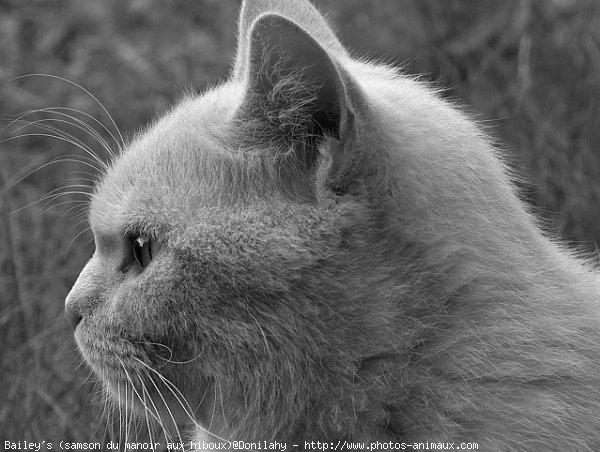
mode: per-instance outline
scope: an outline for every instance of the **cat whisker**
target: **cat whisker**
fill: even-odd
[[[108,168],[105,162],[96,155],[85,143],[66,132],[51,126],[33,123],[28,123],[32,126],[35,125],[44,132],[33,132],[21,133],[21,134],[8,137],[0,141],[0,143],[5,143],[29,137],[42,137],[62,141],[74,146],[80,149],[101,166],[97,169],[103,168],[105,170]]]
[[[87,174],[95,176],[103,171],[101,165],[100,167],[96,166],[98,163],[96,159],[91,157],[86,154],[61,154],[61,162],[63,158],[65,162],[71,161],[69,162],[75,162],[81,164],[86,164],[94,169],[94,173],[87,173]],[[99,179],[97,176],[93,181],[98,181]]]
[[[144,397],[140,394],[136,388],[134,383],[122,360],[117,356],[123,370],[129,383],[130,388],[133,390],[132,399],[134,394],[137,398],[144,408],[144,411],[152,416],[152,418],[162,426],[163,425],[158,412],[153,412],[150,408],[145,401]],[[141,385],[143,390],[147,391],[147,390],[143,381],[141,381]],[[150,425],[148,422],[148,429],[150,429]],[[132,411],[131,409],[126,411]]]
[[[96,167],[85,161],[77,159],[70,158],[66,159],[60,158],[56,158],[52,160],[41,165],[33,165],[33,169],[19,174],[15,177],[9,180],[6,184],[9,187],[13,187],[29,176],[41,170],[46,167],[57,163],[70,162],[76,162],[76,163],[89,166],[98,171]],[[14,212],[18,212],[26,207],[21,207]],[[60,187],[52,191],[62,190]],[[35,204],[35,201],[34,203],[27,204],[30,205]],[[47,158],[41,159],[46,161]]]
[[[67,184],[60,187],[54,189],[48,192],[45,196],[47,196],[56,193],[63,193],[65,189],[74,188],[90,188],[88,185],[84,184]],[[83,191],[82,191],[79,193],[83,193],[88,195],[91,193]],[[44,198],[40,199],[44,201]]]
[[[130,438],[130,432],[129,413],[131,409],[129,405],[129,401],[130,397],[129,392],[129,387],[130,385],[126,382],[124,382],[123,387],[124,397],[119,396],[118,403],[122,410],[123,417],[120,417],[119,422],[123,429],[124,433],[124,437],[127,442]],[[123,398],[124,400],[124,407],[121,407]]]
[[[26,118],[35,114],[44,113],[53,114],[66,119],[64,121],[70,125],[79,129],[87,133],[101,145],[109,155],[111,159],[116,158],[116,154],[108,143],[94,127],[88,123],[72,114],[64,112],[70,112],[87,117],[100,126],[111,138],[116,144],[119,150],[122,150],[121,144],[116,139],[113,133],[97,119],[93,116],[87,113],[77,109],[66,107],[49,107],[47,108],[31,110],[24,113],[14,120],[1,130],[4,130],[13,124],[19,122],[27,123]],[[56,118],[47,118],[51,120]]]
[[[85,224],[89,225],[78,233],[76,235],[70,243],[69,246],[77,239],[77,237],[83,234],[87,231],[91,230],[91,226],[90,228],[87,215],[88,209],[87,204],[83,204],[80,202],[71,200],[69,201],[64,201],[43,210],[42,213],[45,213],[54,207],[57,207],[63,204],[68,204],[72,203],[76,204],[72,206],[64,212],[58,220],[61,221],[71,212],[75,210],[75,213],[72,215],[73,221],[70,228],[76,231],[80,225]],[[67,254],[69,249],[67,248]]]
[[[212,430],[212,426],[215,416],[216,412],[217,398],[217,385],[220,384],[218,381],[215,381],[215,385],[213,387],[213,404],[212,406],[210,419],[208,427],[209,430]]]
[[[63,220],[67,215],[71,215],[72,219],[77,221],[77,225],[83,222],[87,222],[88,204],[84,203],[72,201],[76,204],[72,206],[63,213],[59,219],[59,222]]]
[[[188,364],[200,358],[201,354],[198,355],[188,360],[184,361],[175,361],[171,359],[173,356],[173,350],[168,346],[164,344],[150,341],[136,341],[133,343],[144,345],[149,345],[161,347],[165,348],[169,353],[169,358],[165,358],[161,356],[157,356],[157,358],[171,364]]]
[[[177,440],[180,441],[182,436],[177,423],[172,412],[169,407],[161,393],[158,387],[154,381],[151,375],[147,374],[148,378],[153,385],[162,401],[170,417],[177,435]],[[168,431],[165,427],[161,419],[161,426],[165,434],[165,440],[167,435]],[[149,398],[157,413],[158,413],[158,410],[152,399],[148,393]],[[146,392],[147,390],[144,385],[143,387]]]
[[[217,380],[215,386],[218,387],[219,392],[219,396],[218,400],[220,401],[222,418],[224,424],[227,431],[231,431],[231,427],[228,422],[226,417],[225,410],[223,403],[223,396],[221,383]]]
[[[80,206],[78,209],[74,206],[77,210],[73,213],[72,214],[73,220],[75,220],[77,225],[82,224],[87,224],[89,225],[88,217],[87,212],[88,214],[88,210],[86,206]],[[78,231],[78,226],[73,226],[71,229],[76,232]]]
[[[129,442],[132,424],[132,409],[129,405],[131,400],[132,402],[134,394],[146,409],[146,407],[143,400],[135,388],[132,380],[121,359],[117,357],[128,381],[125,385],[125,395],[124,406],[122,408],[123,400],[119,391],[117,399],[118,400],[117,405],[119,412],[119,437],[124,439]],[[133,392],[130,396],[129,392],[130,386]],[[116,382],[119,388],[120,382]],[[124,411],[124,417],[121,415]],[[136,436],[137,438],[137,431]]]
[[[160,358],[170,362],[169,360],[173,355],[173,350],[168,346],[164,344],[155,342],[147,341],[136,341],[133,343],[144,345],[149,345],[161,347],[165,348],[168,352],[169,352],[170,356],[169,358]]]
[[[139,383],[140,390],[138,391],[135,389],[134,384],[132,379],[126,371],[131,382],[131,386],[134,387],[134,391],[142,405],[144,407],[145,415],[149,413],[154,417],[159,424],[161,423],[160,417],[155,405],[149,397],[146,385],[140,373],[137,369],[133,369],[136,378]],[[149,418],[146,417],[147,428],[150,433],[150,429]],[[149,401],[154,410],[153,412],[148,402]]]
[[[187,364],[191,363],[195,361],[201,357],[201,354],[199,354],[193,358],[190,359],[185,361],[176,361],[158,356],[158,358],[170,364],[178,364],[180,365]]]
[[[87,172],[81,171],[79,172],[73,172],[78,176],[73,178],[68,179],[69,181],[86,182],[86,184],[79,184],[83,187],[85,187],[92,191],[94,185],[99,181],[94,176],[94,174]],[[70,187],[67,185],[60,188]]]
[[[84,382],[87,383],[93,383],[98,381],[98,377],[90,370],[88,370],[88,375],[85,377]],[[82,359],[79,364],[75,367],[75,369],[79,369],[84,368],[85,364],[85,363]]]
[[[118,404],[115,403],[113,398],[110,395],[109,391],[105,389],[104,394],[105,403],[110,415],[109,419],[110,433],[111,437],[114,437],[120,441],[121,439],[121,419]],[[115,426],[119,427],[118,432]]]
[[[221,441],[228,443],[230,442],[226,439],[221,437],[213,433],[208,429],[204,427],[195,420],[193,416],[193,410],[186,398],[176,386],[159,372],[138,358],[134,357],[134,359],[158,377],[160,381],[164,383],[167,388],[173,395],[193,425],[197,428],[211,435]]]
[[[81,85],[68,79],[58,76],[50,74],[38,73],[28,74],[13,78],[10,81],[31,77],[46,77],[62,81],[78,88],[88,95],[88,96],[94,100],[107,116],[118,135],[121,147],[125,147],[125,142],[121,133],[114,119],[108,111],[100,101],[89,91]]]
[[[63,107],[55,107],[56,110],[65,110],[77,113],[87,117],[92,120],[100,126],[103,130],[107,132],[116,145],[119,152],[123,151],[123,144],[119,142],[115,136],[105,125],[92,115],[80,110],[71,108]],[[108,146],[107,149],[112,159],[116,158],[116,154],[112,148],[113,147]],[[90,128],[95,131],[97,131],[92,127]],[[84,124],[88,124],[84,122]]]
[[[117,403],[118,416],[119,422],[119,439],[124,437],[123,436],[123,420],[121,404]],[[117,398],[120,402],[121,398],[121,391],[120,386],[121,386],[119,381],[117,381]]]
[[[149,409],[146,400],[146,395],[153,406],[155,410],[156,414],[156,418],[158,422],[162,429],[166,439],[165,429],[157,409],[148,392],[144,382],[138,373],[138,378],[140,381],[142,392],[143,398],[142,402],[144,406],[144,415],[151,444],[152,450],[155,450],[154,446],[153,429],[151,426],[148,415],[149,413],[152,414]]]
[[[82,205],[81,201],[71,200],[65,201],[49,207],[48,208],[47,203],[43,206],[42,214],[48,211],[52,208],[65,204],[75,203],[76,204],[69,209],[61,216],[61,219],[72,209],[80,208],[80,212],[77,213],[79,217],[87,212],[87,205],[85,204]],[[74,228],[77,228],[80,224],[84,224],[88,222],[86,217],[70,225]],[[69,248],[75,240],[81,235],[92,228],[88,226],[88,227],[78,233],[72,240],[69,245]],[[50,202],[54,199],[58,199],[59,196],[48,201]],[[68,247],[65,255],[68,253],[69,249]]]
[[[107,143],[98,132],[86,123],[78,119],[60,112],[55,112],[57,115],[71,119],[72,121],[65,119],[50,117],[45,117],[33,120],[28,120],[20,119],[29,114],[29,113],[11,121],[10,125],[18,124],[20,126],[11,131],[15,133],[25,130],[29,127],[33,127],[50,132],[54,133],[58,136],[70,139],[74,143],[80,144],[82,149],[85,148],[88,155],[92,156],[94,160],[103,166],[106,166],[104,162],[87,144],[64,129],[47,124],[50,123],[55,123],[67,125],[84,133],[98,143],[107,153],[113,159],[114,153]]]
[[[99,419],[105,420],[105,422],[100,422],[96,427],[93,433],[95,435],[99,430],[101,425],[104,424],[104,432],[103,437],[106,443],[106,439],[110,440],[109,427],[111,425],[112,417],[112,412],[108,405],[108,396],[105,390],[102,393],[102,403],[101,401],[102,408],[99,414]]]
[[[93,388],[90,392],[90,396],[95,399],[96,402],[102,405],[102,409],[101,412],[96,413],[95,419],[93,423],[94,427],[93,431],[91,435],[92,437],[96,436],[102,425],[106,425],[105,422],[110,413],[107,409],[106,396],[106,392],[97,376],[90,370],[88,370],[88,374],[84,381],[93,383]],[[83,360],[80,360],[80,367],[83,363]]]
[[[181,392],[172,382],[165,377],[159,372],[138,358],[134,357],[134,359],[155,375],[159,378],[160,381],[164,383],[167,388],[175,397],[180,405],[184,410],[186,414],[193,423],[198,426],[192,414],[192,409],[184,395]],[[182,400],[185,401],[185,406],[182,401]]]
[[[44,202],[43,208],[45,207],[51,202],[62,197],[71,195],[76,196],[81,196],[87,199],[86,201],[76,200],[78,202],[88,202],[91,198],[92,194],[89,192],[76,189],[79,187],[86,187],[81,185],[71,185],[63,188],[54,190],[49,192],[37,201],[36,203]]]
[[[88,226],[78,233],[75,236],[70,242],[64,255],[65,256],[67,255],[70,249],[70,248],[77,239],[77,238],[86,233],[90,231],[91,231],[91,226]]]
[[[107,170],[108,166],[104,160],[97,155],[89,146],[82,141],[66,131],[44,123],[47,122],[52,122],[65,123],[77,128],[81,127],[72,124],[67,121],[54,118],[44,118],[39,120],[23,123],[15,132],[25,129],[27,127],[35,127],[49,133],[46,135],[51,138],[64,141],[80,149],[91,158],[91,160],[98,164],[97,171],[102,172]],[[43,136],[36,132],[30,132],[6,138],[4,141],[10,141],[21,138],[35,136]],[[112,155],[112,151],[110,151],[108,155]],[[86,133],[90,133],[88,131],[84,130]],[[97,140],[94,136],[93,138]]]
[[[42,213],[44,214],[53,209],[62,206],[75,204],[72,206],[65,212],[64,211],[60,219],[61,221],[67,213],[76,208],[80,208],[82,207],[87,208],[87,205],[82,205],[82,200],[75,200],[71,199],[62,201],[57,203],[49,204],[54,200],[58,199],[62,196],[58,196],[51,199],[43,206]]]
[[[132,439],[137,439],[138,433],[135,425],[133,413],[133,409],[130,405],[133,401],[133,393],[130,394],[129,387],[133,388],[132,384],[130,385],[126,385],[126,392],[125,411],[126,415],[125,424],[125,436],[127,440]],[[133,432],[133,437],[131,436]]]
[[[52,202],[57,200],[63,197],[72,195],[79,196],[89,197],[91,195],[86,192],[78,190],[69,190],[64,192],[56,193],[49,193],[34,203],[45,202],[42,206],[44,212],[49,208],[55,207],[61,204],[51,205]],[[86,202],[80,199],[65,200],[64,202],[69,203],[77,203],[78,205],[87,204]]]
[[[18,122],[27,122],[26,118],[35,114],[42,113],[50,113],[71,119],[75,122],[86,128],[94,138],[99,137],[107,144],[105,149],[110,152],[112,159],[115,155],[112,149],[93,126],[77,117],[73,114],[65,113],[66,112],[75,113],[92,120],[106,132],[116,144],[119,150],[122,150],[122,146],[111,131],[101,122],[93,116],[81,110],[69,107],[47,107],[45,108],[29,110],[23,113],[16,118],[8,121],[10,121],[6,126],[0,129],[0,133],[4,132],[14,124]]]

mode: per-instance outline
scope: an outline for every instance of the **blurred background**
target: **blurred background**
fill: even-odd
[[[86,145],[104,159],[103,139],[115,149],[116,126],[127,140],[151,120],[166,112],[184,92],[203,90],[225,78],[234,55],[236,17],[240,2],[231,0],[103,0],[40,1],[0,0],[0,195],[0,440],[102,441],[106,430],[98,390],[76,351],[72,333],[63,317],[63,300],[94,247],[85,222],[85,194],[96,173],[93,167],[73,161],[86,158]],[[402,66],[405,71],[446,90],[444,95],[474,113],[503,147],[511,164],[525,178],[519,189],[552,234],[560,235],[569,245],[594,255],[600,232],[600,4],[594,0],[347,0],[315,0],[354,55]],[[115,125],[97,101],[72,83],[80,84],[101,102],[114,119]],[[82,130],[84,122],[96,130],[96,138]],[[9,122],[28,112],[19,122]]]

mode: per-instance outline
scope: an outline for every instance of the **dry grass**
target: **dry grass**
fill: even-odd
[[[600,4],[594,0],[510,1],[427,0],[331,1],[317,2],[337,27],[342,40],[357,54],[404,64],[408,72],[425,74],[423,78],[447,89],[447,95],[469,105],[507,147],[512,162],[532,182],[522,185],[523,194],[544,216],[550,228],[590,251],[600,236],[600,66]],[[68,107],[90,114],[114,133],[112,122],[90,96],[70,84],[39,75],[10,81],[23,74],[50,73],[82,84],[104,103],[125,135],[130,137],[145,122],[164,111],[188,88],[201,89],[223,77],[232,61],[237,2],[210,1],[103,1],[22,2],[17,0],[0,2],[0,118],[11,118],[30,109]],[[105,425],[98,418],[102,407],[88,373],[77,354],[70,330],[62,316],[63,300],[80,269],[94,248],[84,224],[77,225],[73,208],[86,199],[84,194],[66,194],[51,201],[49,210],[40,201],[47,193],[69,184],[87,185],[95,170],[69,160],[47,165],[15,184],[20,175],[62,156],[84,156],[82,149],[39,135],[1,142],[0,155],[0,440],[59,441],[103,440]],[[105,156],[98,142],[74,127],[53,123]],[[2,131],[0,141],[19,134],[16,125]],[[51,113],[37,113],[28,119],[61,118]],[[96,124],[102,138],[110,140],[110,135]]]

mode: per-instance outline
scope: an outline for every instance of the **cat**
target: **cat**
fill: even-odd
[[[201,95],[188,97],[142,133],[112,162],[92,195],[89,217],[97,248],[66,299],[65,312],[83,357],[123,409],[160,424],[167,435],[241,450],[253,441],[284,441],[289,450],[312,448],[305,442],[392,442],[396,444],[473,443],[482,451],[600,451],[600,280],[592,267],[546,236],[520,200],[502,157],[474,120],[425,85],[391,67],[352,59],[318,11],[307,1],[247,0],[242,5],[234,70],[227,81]]]

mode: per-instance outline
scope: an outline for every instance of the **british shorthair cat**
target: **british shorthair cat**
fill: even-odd
[[[168,114],[136,137],[111,164],[93,193],[89,216],[97,248],[66,299],[66,312],[82,355],[121,408],[159,424],[171,437],[242,450],[253,441],[285,441],[288,450],[309,449],[309,441],[340,445],[339,450],[378,441],[396,444],[476,443],[481,451],[600,451],[600,280],[587,263],[577,260],[542,232],[517,195],[501,157],[475,122],[426,86],[391,67],[352,59],[317,10],[307,1],[246,0],[242,6],[236,62],[229,80],[201,95],[187,97]]]

